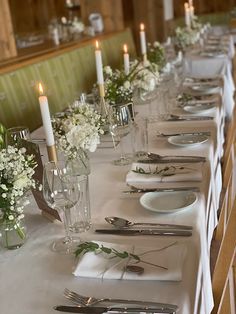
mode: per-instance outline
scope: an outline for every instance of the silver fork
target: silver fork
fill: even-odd
[[[75,304],[81,306],[92,306],[102,302],[120,303],[127,304],[136,304],[146,306],[158,306],[161,308],[167,308],[177,312],[178,306],[171,304],[162,303],[145,301],[135,300],[116,299],[110,298],[99,298],[84,296],[77,293],[66,288],[64,291],[64,296]]]

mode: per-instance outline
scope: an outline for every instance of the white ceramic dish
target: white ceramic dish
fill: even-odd
[[[182,191],[180,192],[151,192],[143,194],[141,198],[140,197],[140,202],[143,207],[151,211],[159,213],[175,213],[191,207],[197,200],[197,196],[194,192],[190,191]]]
[[[197,114],[202,113],[206,113],[211,111],[215,109],[215,107],[214,103],[205,103],[201,104],[191,105],[187,105],[183,107],[184,111],[192,113],[196,113]]]
[[[203,143],[207,141],[208,140],[208,136],[204,135],[197,134],[195,135],[189,135],[185,134],[187,135],[171,136],[168,139],[168,141],[169,143],[177,146],[181,146],[184,147],[198,145]]]
[[[202,94],[214,94],[220,92],[220,88],[221,87],[212,85],[208,85],[204,84],[206,85],[196,84],[198,85],[193,85],[189,87],[193,90],[193,91],[198,92]]]
[[[226,54],[225,53],[215,52],[203,52],[202,51],[201,56],[208,57],[218,58],[219,56],[219,58],[226,57]]]

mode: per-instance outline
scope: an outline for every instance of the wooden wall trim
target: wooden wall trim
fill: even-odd
[[[27,56],[27,59],[16,59],[14,63],[9,65],[5,65],[4,67],[0,68],[0,75],[3,74],[14,71],[18,69],[29,65],[47,60],[47,59],[55,57],[71,51],[88,45],[93,45],[95,44],[95,40],[102,40],[100,41],[113,37],[114,35],[130,30],[128,29],[120,31],[101,35],[91,38],[88,39],[78,43],[68,43],[63,45],[58,48],[54,47],[42,52],[35,55],[30,56]]]

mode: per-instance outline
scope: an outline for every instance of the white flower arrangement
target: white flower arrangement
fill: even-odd
[[[130,82],[132,78],[133,74],[132,72],[128,75],[125,74],[124,71],[118,70],[119,69],[114,70],[109,66],[105,66],[103,70],[105,79],[104,83],[105,89],[105,97],[109,104],[114,105],[124,104],[128,103],[132,101],[133,94],[133,90]]]
[[[133,87],[134,88],[138,88],[146,92],[150,92],[154,90],[159,82],[160,82],[160,76],[159,69],[158,65],[149,61],[139,63],[136,59],[132,64],[131,68],[132,67],[133,67],[137,70],[135,70],[135,75],[134,79],[131,83]]]
[[[76,101],[66,112],[52,119],[56,140],[57,147],[61,151],[70,159],[74,159],[81,150],[86,151],[94,152],[100,142],[100,135],[103,134],[102,126],[104,122],[99,114],[88,104],[81,102]]]
[[[185,48],[196,43],[199,39],[199,33],[197,30],[191,29],[184,27],[178,27],[175,31],[176,38],[175,36],[176,41],[176,45],[181,49],[187,49]]]
[[[150,62],[157,65],[159,70],[160,70],[164,67],[166,62],[164,49],[162,45],[157,41],[156,40],[153,44],[149,43],[148,42],[147,58],[149,61]]]
[[[9,146],[8,147],[0,150],[0,223],[11,223],[12,225],[23,238],[24,236],[20,227],[20,220],[24,217],[23,210],[24,206],[28,203],[26,201],[22,203],[22,197],[28,190],[32,188],[36,188],[36,182],[33,178],[34,173],[35,173],[34,169],[37,165],[35,161],[33,155],[27,155],[25,147],[19,149],[15,147]]]
[[[191,21],[191,28],[198,31],[202,31],[201,30],[203,27],[202,23],[200,23],[198,17],[195,15],[194,15]]]

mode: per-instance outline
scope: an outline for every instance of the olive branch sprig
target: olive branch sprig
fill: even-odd
[[[164,270],[169,270],[166,267],[148,262],[141,259],[139,255],[135,254],[125,251],[119,251],[113,248],[106,247],[103,245],[99,245],[98,243],[94,242],[90,241],[92,242],[85,242],[78,245],[76,251],[74,252],[76,257],[78,257],[82,254],[83,255],[89,252],[93,252],[96,254],[104,253],[111,258],[117,257],[123,259],[133,259],[135,264],[142,262],[142,263],[146,264],[163,269]],[[176,245],[177,241],[159,249],[145,252],[141,254],[142,256],[148,253],[153,252],[158,252],[168,248],[172,246]]]
[[[178,171],[187,170],[195,170],[193,169],[188,167],[180,166],[167,166],[163,168],[159,169],[161,168],[158,166],[156,166],[153,170],[149,165],[149,169],[147,170],[139,166],[136,166],[136,168],[132,170],[135,173],[147,175],[159,175],[162,177],[175,175]],[[181,173],[183,173],[182,171]]]

